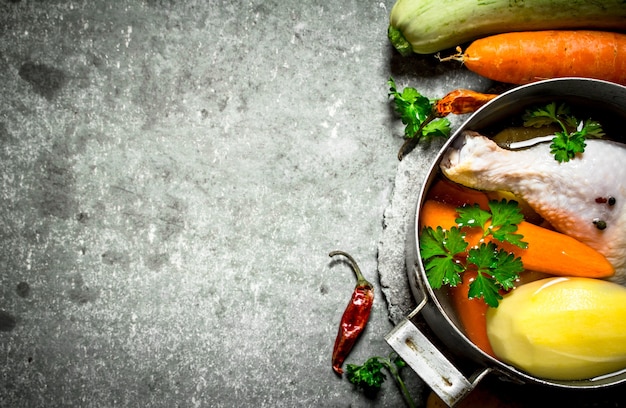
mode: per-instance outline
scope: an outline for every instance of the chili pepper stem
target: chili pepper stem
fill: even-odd
[[[356,276],[357,280],[357,286],[365,286],[372,287],[373,285],[369,283],[363,275],[358,265],[352,256],[347,253],[343,251],[333,251],[329,253],[330,258],[339,255],[343,256],[348,259],[349,263],[351,266]]]
[[[415,138],[406,139],[405,141],[399,150],[398,154],[397,156],[399,161],[403,161],[401,160],[412,151],[416,147],[419,142],[420,138],[418,137],[413,137]]]
[[[417,146],[421,138],[421,133],[424,127],[431,122],[436,119],[442,117],[441,115],[440,117],[434,109],[424,120],[420,125],[418,129],[415,133],[413,137],[407,138],[404,143],[401,147],[398,153],[398,160],[400,161]]]

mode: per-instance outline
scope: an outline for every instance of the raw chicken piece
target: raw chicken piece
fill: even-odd
[[[626,145],[606,140],[587,140],[586,152],[568,162],[560,163],[555,160],[546,142],[523,150],[514,151],[501,148],[491,140],[472,131],[464,133],[463,145],[459,148],[451,148],[444,156],[440,166],[444,175],[453,181],[471,188],[493,191],[500,190],[511,192],[527,201],[532,208],[559,231],[574,237],[602,253],[615,268],[616,274],[610,279],[626,286]]]

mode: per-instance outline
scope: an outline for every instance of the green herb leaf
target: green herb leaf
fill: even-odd
[[[500,202],[493,200],[489,202],[490,211],[482,210],[478,204],[464,206],[457,209],[459,216],[455,221],[459,227],[478,227],[482,228],[484,232],[483,236],[491,235],[496,239],[502,242],[508,242],[522,248],[527,248],[527,243],[521,241],[522,235],[516,234],[517,226],[524,218],[516,201],[508,201],[504,199]],[[487,228],[487,221],[491,220],[490,226]]]
[[[424,138],[429,140],[438,137],[445,138],[449,137],[451,130],[451,125],[449,120],[444,118],[440,119],[432,120],[422,127],[422,133]]]
[[[584,152],[586,145],[584,141],[584,136],[576,132],[570,135],[563,132],[557,132],[550,146],[551,152],[555,157],[558,162],[567,162],[575,157],[576,154]]]
[[[596,121],[589,119],[584,124],[584,129],[586,138],[587,137],[601,138],[605,136],[605,134],[600,123]]]
[[[571,115],[569,107],[564,104],[556,105],[555,101],[546,106],[532,110],[528,110],[523,117],[525,126],[539,127],[554,124],[558,124],[562,130],[561,132],[556,132],[554,137],[550,146],[551,152],[559,163],[566,162],[572,159],[578,154],[584,152],[586,146],[585,139],[591,137],[599,138],[605,135],[601,126],[598,122],[591,120],[584,122],[580,121]]]
[[[531,127],[541,127],[553,124],[561,124],[559,117],[566,117],[570,114],[570,110],[568,106],[564,104],[556,105],[555,101],[544,107],[540,107],[533,110],[528,110],[523,116],[524,126]]]
[[[460,216],[454,221],[461,227],[477,227],[484,228],[485,224],[492,216],[489,211],[482,210],[478,204],[475,204],[471,206],[467,205],[462,207],[457,208],[457,212]]]
[[[502,201],[490,201],[489,206],[492,216],[489,231],[494,238],[502,242],[508,242],[522,248],[527,248],[528,244],[522,241],[523,236],[515,233],[518,227],[517,226],[524,218],[516,201],[508,201],[503,199]]]
[[[471,298],[482,298],[487,305],[491,307],[498,307],[499,302],[502,298],[498,291],[498,287],[496,284],[495,279],[483,274],[478,274],[472,283],[470,283],[468,297]]]
[[[425,268],[429,283],[435,289],[439,288],[444,284],[452,286],[458,285],[461,281],[460,275],[464,270],[463,266],[455,259],[458,255],[464,253],[468,244],[465,240],[460,228],[454,227],[449,230],[443,230],[440,226],[435,229],[428,227],[423,230],[420,240],[420,252],[425,262]]]
[[[482,243],[479,247],[470,249],[467,259],[467,263],[475,266],[477,271],[477,278],[470,284],[468,297],[473,298],[483,298],[486,303],[492,307],[497,307],[502,296],[498,293],[500,289],[509,290],[513,288],[515,281],[523,270],[521,259],[502,249],[498,249],[494,242],[486,243]]]
[[[436,137],[448,137],[450,134],[450,123],[448,119],[444,118],[433,119],[433,101],[419,93],[415,88],[407,87],[400,92],[398,90],[394,80],[391,77],[388,82],[389,88],[388,96],[393,97],[395,104],[395,109],[405,126],[405,139],[412,139],[412,138],[429,140]]]
[[[346,365],[346,372],[348,380],[353,384],[365,391],[370,391],[377,392],[381,387],[386,378],[382,370],[384,368],[388,370],[400,388],[407,404],[409,408],[416,408],[417,406],[411,396],[408,389],[401,376],[400,369],[406,366],[404,360],[396,354],[392,352],[388,358],[382,357],[371,357],[361,366],[350,364]]]
[[[457,208],[456,226],[446,230],[439,226],[435,228],[424,227],[420,236],[420,251],[430,286],[437,290],[443,285],[456,286],[462,281],[461,274],[469,269],[477,270],[477,277],[470,285],[469,298],[482,298],[490,307],[497,307],[501,298],[499,291],[512,289],[519,274],[524,270],[521,258],[517,258],[511,253],[497,246],[496,241],[509,243],[527,249],[528,244],[522,241],[523,236],[517,233],[518,224],[524,220],[517,201],[493,200],[489,202],[489,211],[483,210],[477,205],[468,205]],[[492,235],[495,241],[483,243],[477,247],[467,250],[469,244],[466,240],[462,228],[481,228],[484,236]]]
[[[364,388],[380,388],[386,377],[382,370],[386,366],[381,362],[380,362],[378,357],[372,357],[366,361],[363,365],[359,366],[354,364],[347,364],[346,369],[346,376],[349,381],[359,387]]]
[[[396,355],[393,359],[392,361],[398,369],[399,369],[403,368],[407,366],[407,363],[400,357]]]
[[[505,290],[509,290],[515,288],[515,282],[519,277],[519,275],[524,269],[522,261],[520,257],[516,257],[512,254],[500,248],[496,253],[493,259],[494,263],[489,268],[491,274],[495,277],[497,282]]]
[[[488,203],[492,216],[492,221],[491,223],[492,227],[499,227],[512,224],[518,224],[524,220],[523,214],[521,212],[517,201],[503,199],[500,201],[493,200]]]

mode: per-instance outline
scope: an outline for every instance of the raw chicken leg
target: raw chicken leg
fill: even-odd
[[[499,190],[508,191],[527,201],[532,208],[559,231],[574,237],[602,253],[615,268],[616,274],[611,279],[626,286],[626,145],[606,140],[587,140],[585,152],[568,162],[560,163],[555,160],[547,143],[540,144],[524,150],[513,151],[500,148],[491,140],[474,132],[465,132],[463,144],[459,149],[451,148],[445,155],[440,166],[444,175],[453,181],[471,188],[494,191]]]

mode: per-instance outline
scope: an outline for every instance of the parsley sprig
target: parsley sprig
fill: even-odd
[[[378,391],[387,377],[382,369],[387,369],[392,375],[397,384],[400,388],[407,404],[411,408],[417,407],[416,406],[401,376],[400,371],[406,364],[403,359],[393,352],[387,357],[371,357],[365,361],[363,365],[348,364],[346,367],[346,375],[349,381],[366,392],[374,393]]]
[[[519,223],[523,221],[524,217],[520,210],[518,203],[512,200],[508,201],[503,199],[499,202],[494,200],[488,203],[489,211],[484,210],[477,204],[459,207],[457,210],[459,217],[454,221],[461,227],[465,226],[472,227],[479,227],[483,228],[483,239],[489,235],[501,242],[508,242],[521,248],[527,248],[528,244],[522,241],[523,236],[516,233]],[[489,227],[485,228],[487,221],[491,221]]]
[[[437,102],[422,95],[414,88],[410,87],[406,87],[400,92],[397,88],[395,81],[391,77],[387,83],[390,87],[388,95],[394,97],[395,109],[405,126],[404,135],[406,142],[401,148],[398,157],[400,160],[416,146],[421,141],[428,141],[438,137],[449,138],[451,128],[450,121],[446,118],[438,118],[434,112],[434,103]]]
[[[579,120],[572,116],[569,106],[562,103],[557,105],[555,101],[543,107],[541,107],[526,111],[523,117],[525,126],[540,127],[555,124],[561,127],[561,131],[555,132],[555,135],[550,146],[551,152],[559,163],[567,162],[575,157],[579,153],[583,153],[586,146],[585,139],[591,137],[603,137],[604,133],[600,124],[596,121],[590,119],[585,122]]]
[[[490,307],[497,307],[501,299],[500,290],[510,290],[524,268],[521,259],[513,254],[497,246],[496,242],[506,242],[521,248],[527,248],[528,244],[522,240],[523,236],[517,233],[517,225],[524,220],[517,202],[504,200],[500,201],[494,200],[489,202],[489,211],[481,209],[478,205],[457,207],[457,225],[446,230],[439,226],[435,228],[423,227],[420,239],[420,253],[422,257],[430,286],[437,289],[444,285],[455,286],[462,282],[461,274],[469,269],[477,271],[477,277],[469,286],[468,298],[482,298]],[[467,250],[469,244],[465,239],[464,227],[483,229],[483,239],[490,235],[493,240]]]

